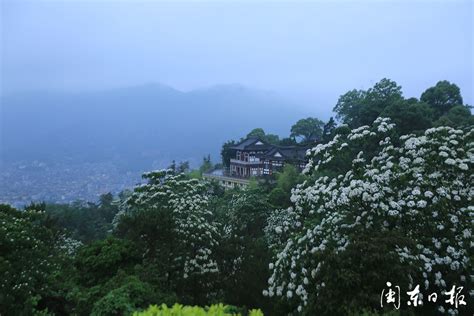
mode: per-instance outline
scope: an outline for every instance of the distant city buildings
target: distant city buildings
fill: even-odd
[[[109,192],[116,194],[126,189],[131,189],[138,183],[142,182],[139,172],[125,172],[118,169],[112,162],[96,163],[77,163],[73,164],[63,163],[55,163],[47,164],[43,162],[34,161],[8,164],[3,164],[0,170],[0,202],[20,208],[32,202],[42,202],[66,204],[80,200],[94,202],[98,201],[100,195]]]
[[[9,204],[20,208],[32,202],[42,202],[66,204],[79,200],[93,202],[98,201],[100,195],[109,192],[116,194],[127,189],[133,189],[134,186],[143,181],[140,176],[141,172],[122,171],[112,162],[81,163],[51,162],[34,161],[30,162],[23,161],[9,164],[2,164],[0,171],[0,203]],[[288,163],[296,166],[301,172],[307,161],[305,157],[308,146],[281,146],[273,145],[258,138],[248,138],[230,148],[232,155],[227,168],[212,171],[203,175],[204,178],[214,179],[227,188],[240,187],[248,185],[250,177],[266,178],[271,176],[282,169]],[[161,160],[160,165],[168,163]]]

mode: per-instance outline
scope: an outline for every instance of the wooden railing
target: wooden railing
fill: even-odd
[[[241,184],[247,185],[250,182],[248,178],[243,178],[225,175],[218,175],[206,173],[204,173],[203,176],[204,178],[217,180],[218,181],[226,181]]]
[[[246,161],[235,159],[230,159],[230,163],[238,164],[243,165],[259,165],[263,163],[263,161]]]

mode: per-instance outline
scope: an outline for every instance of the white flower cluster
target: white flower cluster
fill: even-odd
[[[74,256],[77,252],[80,247],[84,244],[80,241],[67,236],[63,234],[58,239],[58,248],[64,251],[66,254],[70,256]]]
[[[0,279],[0,292],[1,292],[13,297],[17,296],[21,297],[22,293],[26,293],[31,296],[35,294],[33,290],[44,290],[48,285],[46,281],[54,270],[58,269],[58,265],[50,251],[56,251],[57,241],[54,236],[47,233],[47,228],[42,227],[39,220],[45,212],[40,210],[30,209],[25,211],[13,210],[6,212],[0,211],[0,245],[6,252],[1,254],[2,258],[2,276]],[[17,264],[21,261],[21,265]]]
[[[395,251],[401,261],[411,265],[419,270],[419,275],[413,275],[427,288],[444,291],[453,281],[467,288],[473,287],[468,274],[474,270],[468,254],[473,253],[474,243],[472,238],[474,223],[474,173],[474,129],[464,131],[446,127],[429,129],[421,136],[408,135],[400,138],[402,145],[395,147],[385,133],[395,127],[387,118],[378,118],[371,127],[364,126],[354,130],[347,136],[338,135],[329,144],[319,145],[311,150],[311,159],[306,168],[306,172],[320,169],[355,141],[373,141],[374,137],[382,138],[374,155],[366,156],[362,151],[353,160],[353,169],[333,177],[320,177],[310,183],[304,183],[293,190],[293,207],[275,212],[269,219],[266,231],[267,237],[277,251],[274,262],[270,266],[272,273],[265,295],[285,297],[299,304],[298,310],[304,309],[310,296],[315,298],[325,285],[320,274],[325,255],[341,253],[347,249],[355,232],[373,229],[380,231],[396,231],[416,242],[416,247],[401,247]]]
[[[300,226],[302,224],[299,220],[300,217],[291,207],[287,209],[282,209],[274,211],[271,216],[267,219],[267,224],[264,230],[269,245],[273,248],[277,249],[284,245],[289,235],[288,234],[292,229],[292,227]]]
[[[144,178],[148,178],[149,182],[136,188],[130,197],[125,201],[122,211],[117,220],[120,221],[120,216],[134,211],[138,209],[169,209],[173,216],[175,231],[181,245],[174,255],[174,261],[179,269],[183,272],[183,279],[195,274],[200,275],[218,272],[217,262],[213,257],[213,250],[218,244],[218,224],[213,219],[212,213],[209,209],[208,187],[206,182],[195,179],[188,179],[182,174],[175,175],[171,170],[162,170],[144,174]]]

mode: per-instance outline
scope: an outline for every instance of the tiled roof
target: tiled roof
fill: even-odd
[[[256,156],[264,159],[283,160],[299,160],[304,161],[308,147],[306,146],[282,146],[272,145],[267,143],[256,137],[247,138],[231,148],[236,150],[257,151],[264,151],[264,153]],[[274,157],[278,152],[282,157]],[[256,145],[259,140],[262,144]]]
[[[282,160],[305,160],[306,155],[307,147],[292,146],[273,146],[275,147],[265,153],[263,158],[270,158],[274,159],[276,158]],[[275,156],[278,152],[281,156],[282,157],[275,157]]]
[[[245,150],[262,149],[266,149],[271,147],[271,145],[267,143],[256,137],[251,137],[253,138],[248,138],[242,141],[238,144],[234,146],[230,147],[233,149],[240,150]],[[256,145],[255,143],[259,142],[259,141],[263,144],[261,145]]]

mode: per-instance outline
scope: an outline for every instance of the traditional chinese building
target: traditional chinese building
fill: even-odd
[[[235,150],[235,158],[230,159],[229,174],[232,177],[246,178],[254,176],[258,177],[263,176],[268,176],[282,169],[285,164],[290,163],[302,170],[307,162],[306,157],[306,152],[309,147],[295,146],[278,146],[269,144],[258,138],[248,138],[230,148]]]
[[[278,146],[270,144],[258,138],[247,138],[236,145],[229,148],[235,152],[235,157],[230,159],[229,168],[224,170],[213,170],[212,172],[203,174],[203,178],[211,179],[217,181],[226,188],[243,187],[249,184],[249,177],[261,177],[270,176],[276,172],[281,171],[284,165],[289,163],[295,166],[301,171],[305,166],[307,162],[306,155],[307,150],[311,147],[295,146]]]

